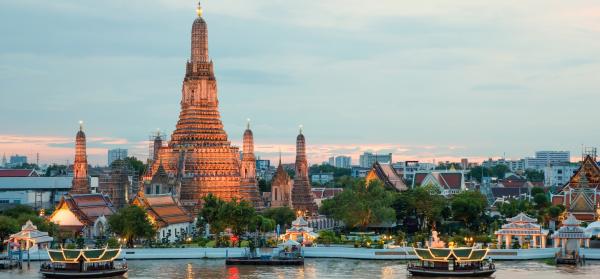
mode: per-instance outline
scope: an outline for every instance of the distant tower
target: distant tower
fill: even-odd
[[[7,162],[6,155],[4,152],[1,163],[2,165],[2,167],[6,167],[7,166]]]
[[[315,203],[310,184],[308,174],[308,165],[306,155],[306,144],[301,125],[299,134],[297,137],[295,171],[295,175],[292,190],[292,205],[295,211],[300,211],[308,216],[315,214],[318,214],[318,208],[316,203]]]
[[[160,132],[160,130],[157,130],[156,136],[154,137],[153,146],[153,151],[152,158],[153,160],[157,160],[158,158],[158,154],[163,144],[162,141],[162,136]]]
[[[75,158],[73,166],[73,176],[71,194],[90,194],[90,184],[88,176],[88,167],[86,151],[86,137],[83,131],[83,123],[84,122],[80,121],[80,129],[76,135],[76,139]]]
[[[243,149],[241,167],[241,182],[240,193],[242,198],[250,202],[256,208],[262,207],[259,191],[256,178],[256,161],[254,153],[253,134],[252,130],[250,128],[250,121],[248,118],[247,127],[243,135]]]

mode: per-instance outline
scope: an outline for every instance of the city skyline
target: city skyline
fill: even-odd
[[[570,150],[573,158],[578,158],[581,145],[594,146],[599,132],[566,133],[567,129],[580,131],[593,125],[593,112],[580,107],[599,101],[593,90],[599,85],[590,74],[600,69],[598,61],[591,58],[600,42],[595,35],[600,29],[593,19],[600,10],[571,4],[565,9],[556,1],[542,15],[530,7],[520,8],[516,5],[493,7],[503,11],[502,15],[494,14],[493,8],[468,1],[461,3],[463,10],[443,1],[439,7],[413,3],[401,5],[392,0],[365,7],[358,2],[324,1],[320,3],[304,3],[205,1],[206,17],[211,30],[211,53],[215,62],[224,124],[230,140],[240,147],[246,118],[252,119],[257,155],[276,160],[281,147],[286,162],[292,161],[298,124],[304,124],[310,163],[319,163],[334,155],[350,155],[356,163],[361,152],[393,153],[394,160],[455,161],[465,157],[476,161],[506,155],[510,158],[531,157],[536,150]],[[135,157],[143,158],[148,149],[147,136],[159,126],[170,138],[179,106],[181,69],[187,59],[188,27],[194,17],[194,1],[146,1],[89,3],[20,1],[16,3],[3,3],[2,20],[19,23],[23,28],[18,34],[6,24],[0,28],[13,39],[0,48],[3,75],[0,90],[10,101],[0,104],[4,130],[0,134],[0,153],[34,155],[39,152],[41,163],[72,161],[77,121],[82,118],[88,138],[88,154],[91,164],[105,163],[107,149],[128,148]],[[48,26],[43,32],[35,27],[43,20]],[[562,100],[565,96],[573,98],[567,107]],[[563,118],[548,118],[555,112]]]

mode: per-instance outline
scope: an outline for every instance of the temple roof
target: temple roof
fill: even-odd
[[[87,226],[92,226],[97,219],[102,216],[107,218],[116,212],[110,199],[107,195],[101,194],[66,194],[61,200],[55,211],[50,218],[54,222],[60,224],[60,220],[53,220],[57,213],[62,209],[66,209],[73,213],[80,222]]]
[[[166,195],[146,196],[142,194],[137,196],[133,204],[143,207],[154,221],[161,227],[167,226],[172,224],[189,223],[193,222],[192,216],[176,202],[174,198],[170,194]]]
[[[39,231],[35,225],[29,220],[22,226],[22,230],[20,232],[10,235],[9,241],[29,240],[35,243],[39,243],[52,242],[53,238],[49,236],[47,232],[43,232]]]
[[[517,215],[511,218],[505,219],[509,222],[514,223],[536,223],[537,221],[537,219],[532,218],[526,215],[526,214],[522,212]]]
[[[37,177],[38,175],[36,171],[32,169],[0,169],[0,177]]]
[[[569,214],[568,218],[563,221],[563,226],[552,235],[552,238],[557,238],[580,239],[587,239],[591,238],[591,233],[586,232],[585,228],[578,226],[582,223],[572,214]]]
[[[399,191],[404,191],[408,190],[408,187],[404,181],[403,177],[394,170],[391,164],[384,164],[376,162],[367,176],[367,183],[376,178],[382,182],[387,186],[395,189]]]

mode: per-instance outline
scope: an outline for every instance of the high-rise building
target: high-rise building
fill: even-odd
[[[351,168],[351,157],[347,156],[337,156],[335,157],[334,166],[338,168],[343,168],[347,169]]]
[[[291,190],[291,197],[293,209],[301,212],[309,216],[314,214],[318,214],[317,207],[313,197],[308,174],[308,164],[306,154],[306,141],[301,129],[297,137],[296,148],[295,175],[293,182],[293,186]]]
[[[377,162],[387,164],[391,164],[392,162],[392,153],[384,154],[375,154],[368,152],[363,153],[365,154],[360,155],[359,162],[360,167],[365,168],[371,168],[375,162]]]
[[[86,151],[86,136],[83,130],[83,122],[80,121],[80,128],[76,135],[75,156],[73,167],[73,176],[71,194],[87,194],[91,193],[90,184],[90,180],[88,176],[88,167]]]
[[[10,156],[10,160],[9,162],[10,166],[14,167],[18,167],[24,165],[22,164],[27,164],[28,160],[27,161],[27,156],[24,156],[16,154],[17,155],[14,155]]]
[[[524,169],[530,169],[543,170],[547,165],[551,164],[570,163],[570,151],[537,151],[534,158],[524,158]]]
[[[331,157],[329,157],[328,160],[327,164],[332,165],[330,166],[335,166],[335,157],[333,156]]]
[[[160,149],[144,179],[149,181],[162,163],[166,173],[172,176],[180,178],[180,201],[183,206],[195,212],[201,208],[202,198],[210,193],[224,200],[239,199],[243,197],[240,192],[241,174],[241,162],[238,148],[231,145],[220,118],[218,94],[213,62],[209,57],[207,24],[202,15],[202,9],[198,5],[197,16],[193,23],[191,31],[191,55],[187,62],[181,93],[181,109],[176,127],[168,144]]]
[[[114,149],[108,150],[108,166],[110,166],[114,161],[118,160],[122,160],[127,158],[128,156],[128,150],[126,149],[116,148],[118,149]]]

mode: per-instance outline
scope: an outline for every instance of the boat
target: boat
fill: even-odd
[[[61,248],[56,250],[48,250],[48,254],[50,259],[50,263],[43,263],[40,268],[40,273],[47,278],[102,278],[120,276],[125,274],[128,270],[126,263],[114,264],[122,249],[65,249]]]
[[[485,260],[489,249],[476,249],[468,248],[413,248],[419,260],[418,264],[409,263],[407,269],[410,274],[416,276],[427,276],[464,277],[483,277],[492,275],[496,271],[495,266],[491,261]]]
[[[484,277],[492,275],[496,270],[494,265],[490,260],[486,260],[489,249],[479,249],[472,247],[455,247],[452,242],[447,249],[445,242],[439,239],[437,231],[433,230],[431,239],[427,248],[413,248],[415,254],[419,260],[417,264],[411,263],[407,264],[407,269],[410,274],[414,276],[445,277]]]
[[[287,242],[283,243],[282,247],[275,256],[269,255],[262,255],[258,256],[255,248],[248,249],[245,256],[233,258],[226,257],[226,265],[304,265],[304,258],[302,255],[302,247],[300,243],[289,239]]]

